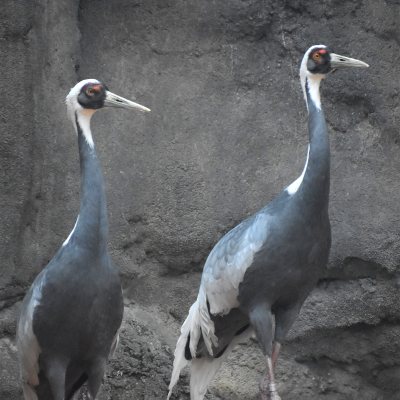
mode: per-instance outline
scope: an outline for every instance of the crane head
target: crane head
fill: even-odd
[[[325,75],[338,68],[347,67],[365,68],[370,66],[362,61],[332,53],[326,46],[319,45],[317,46],[312,46],[305,54],[301,65],[300,72],[302,74],[311,75],[309,74],[318,75]]]
[[[313,46],[308,49],[303,58],[300,68],[300,78],[306,103],[307,103],[306,88],[306,83],[308,80],[308,85],[311,96],[318,108],[320,108],[319,85],[322,78],[327,74],[339,68],[348,67],[365,68],[370,66],[364,62],[358,60],[333,53],[324,45],[316,45],[318,46]]]
[[[115,94],[109,91],[106,85],[95,79],[88,79],[80,82],[73,88],[71,90],[66,99],[66,103],[69,109],[74,115],[76,111],[83,110],[89,110],[96,111],[100,109],[112,107],[138,110],[149,113],[150,109]]]

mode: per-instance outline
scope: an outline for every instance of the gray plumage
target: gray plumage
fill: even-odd
[[[68,111],[77,133],[81,168],[82,194],[79,217],[71,234],[54,257],[42,272],[36,278],[23,301],[18,325],[17,336],[18,353],[25,400],[69,400],[76,397],[80,388],[87,381],[88,395],[89,399],[95,399],[105,371],[107,359],[115,350],[118,340],[118,331],[122,321],[123,311],[123,298],[118,273],[113,264],[107,248],[107,238],[108,232],[106,203],[103,180],[90,129],[90,119],[95,111],[106,106],[112,106],[112,102],[119,98],[117,107],[147,109],[111,93],[98,80],[85,80],[76,85],[71,91],[67,98]]]
[[[182,327],[175,354],[174,367],[171,380],[169,397],[183,367],[190,361],[191,373],[191,400],[202,400],[212,378],[235,345],[254,331],[267,362],[267,368],[260,382],[262,400],[279,400],[274,381],[273,368],[280,346],[300,311],[302,305],[317,281],[328,260],[331,241],[331,233],[328,213],[330,174],[330,155],[328,134],[319,96],[319,84],[325,74],[341,66],[366,67],[366,63],[333,54],[324,46],[313,46],[305,54],[300,71],[302,85],[309,114],[309,128],[310,144],[306,165],[302,175],[274,200],[253,216],[244,221],[223,237],[212,250],[205,264],[198,297]],[[273,315],[275,319],[275,331],[273,331]]]

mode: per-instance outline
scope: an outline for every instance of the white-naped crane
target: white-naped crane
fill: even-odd
[[[118,342],[118,334],[123,315],[123,296],[118,273],[112,262],[107,246],[108,228],[106,202],[103,179],[95,149],[90,126],[91,117],[98,109],[113,107],[151,111],[145,107],[111,93],[103,83],[93,79],[89,79],[80,82],[71,90],[66,99],[68,113],[77,134],[80,159],[82,194],[79,214],[74,229],[51,261],[36,278],[25,297],[22,304],[17,331],[17,344],[21,376],[25,400],[67,400],[76,399],[79,389],[86,383],[89,400],[95,399],[102,381],[108,357],[114,353]]]
[[[197,300],[191,307],[188,316],[181,329],[181,335],[177,343],[168,399],[184,365],[190,364],[190,382],[191,400],[202,400],[210,382],[235,345],[254,332],[266,360],[266,369],[260,381],[261,400],[278,400],[273,370],[281,345],[298,315],[305,300],[317,282],[328,260],[331,243],[331,231],[328,213],[330,182],[330,152],[327,128],[321,106],[319,89],[322,78],[333,70],[344,67],[369,67],[366,63],[332,53],[326,46],[311,46],[305,54],[300,67],[300,78],[309,117],[309,149],[306,163],[302,175],[276,198],[253,216],[247,219],[226,234],[214,247],[205,264]],[[275,319],[275,330],[273,330],[273,315]]]

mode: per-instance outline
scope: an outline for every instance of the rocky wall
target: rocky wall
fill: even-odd
[[[297,73],[303,53],[313,44],[325,44],[338,53],[363,60],[372,66],[367,70],[338,71],[322,81],[322,102],[329,128],[332,154],[330,214],[334,239],[328,269],[305,304],[282,349],[277,368],[278,390],[283,400],[300,399],[400,399],[400,274],[399,222],[400,116],[398,65],[400,58],[400,3],[396,0],[323,1],[232,0],[222,1],[168,0],[37,0],[3,1],[0,5],[0,174],[1,180],[0,203],[2,219],[0,225],[0,399],[22,400],[15,346],[16,319],[21,300],[33,279],[47,264],[73,228],[79,208],[80,186],[77,141],[63,102],[70,88],[83,78],[97,78],[107,84],[110,90],[151,108],[149,115],[117,110],[100,111],[92,120],[92,131],[105,179],[109,218],[109,246],[123,283],[126,307],[120,346],[115,360],[111,361],[98,400],[165,399],[179,328],[196,296],[206,256],[222,235],[269,202],[300,174],[304,165],[308,138],[306,112]],[[258,400],[258,381],[265,364],[255,339],[238,346],[213,382],[207,398],[211,400]],[[173,400],[190,399],[186,371],[174,393]]]

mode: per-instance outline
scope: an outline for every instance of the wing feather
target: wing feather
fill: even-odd
[[[23,301],[17,331],[17,344],[21,378],[23,385],[24,396],[26,400],[37,400],[37,396],[34,387],[39,384],[39,380],[38,376],[39,372],[39,356],[41,352],[37,339],[33,331],[33,316],[35,307],[39,304],[41,297],[41,292],[43,284],[43,275],[39,275],[37,279],[32,286]]]
[[[215,327],[209,313],[226,315],[231,309],[240,306],[237,299],[240,284],[243,280],[245,272],[252,262],[255,254],[267,239],[269,214],[259,212],[226,234],[217,244],[211,252],[204,267],[200,289],[196,303],[192,306],[196,308],[195,313],[200,317],[192,319],[192,325],[190,329],[190,353],[195,357],[198,342],[202,333],[205,344],[210,355],[213,355],[212,344],[217,348],[218,339],[215,334]]]
[[[211,314],[226,314],[230,309],[238,306],[237,299],[239,286],[242,281],[247,268],[251,265],[254,255],[261,247],[267,239],[268,231],[268,221],[270,215],[260,212],[253,217],[245,221],[227,234],[215,246],[206,262],[203,273],[202,283],[210,308]]]

